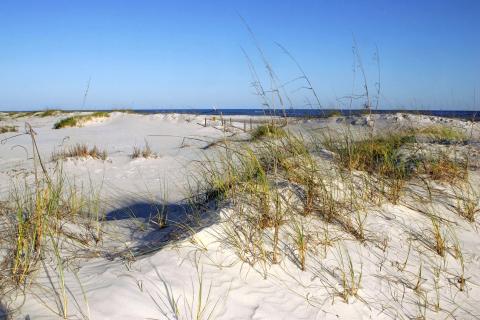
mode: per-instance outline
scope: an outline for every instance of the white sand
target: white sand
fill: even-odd
[[[201,278],[203,288],[204,320],[210,313],[213,319],[414,319],[424,312],[422,306],[426,299],[429,306],[426,311],[426,319],[474,319],[480,317],[480,237],[478,233],[478,222],[470,224],[443,208],[437,214],[450,221],[459,238],[465,259],[466,290],[461,293],[455,286],[456,277],[460,274],[459,262],[450,255],[443,261],[419,239],[430,232],[430,221],[426,216],[401,205],[385,205],[369,215],[367,223],[368,237],[380,240],[361,243],[346,235],[334,247],[315,247],[307,259],[306,271],[302,272],[286,254],[280,263],[269,267],[266,273],[259,263],[253,267],[240,262],[225,240],[221,217],[232,213],[225,207],[219,217],[205,217],[204,228],[186,238],[171,242],[132,260],[116,258],[112,260],[101,257],[73,260],[66,271],[65,279],[68,296],[68,314],[71,319],[175,319],[172,305],[178,304],[180,319],[196,318]],[[53,123],[63,116],[6,120],[1,123],[22,126],[27,120],[37,133],[38,146],[45,160],[49,159],[52,151],[79,142],[107,149],[107,161],[90,159],[65,161],[64,170],[74,183],[98,186],[103,183],[102,194],[108,201],[105,210],[163,200],[175,204],[183,198],[188,177],[196,162],[204,157],[201,148],[209,143],[182,137],[212,141],[223,136],[222,130],[202,126],[204,118],[186,115],[143,115],[114,113],[111,117],[90,123],[81,128],[52,129]],[[41,265],[33,286],[22,296],[7,298],[16,309],[12,316],[16,319],[55,319],[62,299],[56,272],[50,271],[50,279]],[[12,182],[24,175],[32,177],[32,166],[29,136],[19,136],[0,145],[0,199],[5,199]],[[133,218],[105,222],[106,230],[120,232],[118,239],[107,235],[102,246],[118,248],[128,246],[134,251],[138,244],[150,242],[157,244],[162,232],[148,225],[130,234],[133,222],[143,223],[146,219]],[[359,298],[353,298],[347,303],[334,293],[341,288],[339,280],[340,250],[349,250],[356,271],[363,273]],[[159,158],[131,160],[130,155],[134,146],[143,146],[145,138]],[[379,116],[378,125],[384,128],[406,121],[402,115]],[[335,118],[322,121],[302,121],[297,127],[342,126]],[[438,285],[440,309],[435,311],[431,306],[436,302],[434,265],[443,269]],[[422,265],[421,287],[429,294],[425,298],[413,291],[420,265]],[[438,118],[415,116],[415,122],[425,125],[445,121]],[[468,129],[468,123],[458,120],[446,120],[452,126]],[[321,232],[322,225],[313,219],[305,224]],[[387,247],[384,251],[379,244],[386,238]],[[0,134],[0,140],[15,134]],[[478,182],[478,170],[472,177]]]

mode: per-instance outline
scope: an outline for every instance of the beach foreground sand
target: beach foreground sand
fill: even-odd
[[[0,309],[14,319],[47,319],[58,318],[81,319],[453,319],[474,319],[480,317],[480,240],[477,210],[480,206],[480,123],[418,115],[392,114],[321,119],[277,119],[257,117],[252,121],[246,116],[225,119],[181,114],[142,114],[114,112],[85,122],[79,127],[53,129],[55,122],[68,116],[61,114],[46,117],[2,114],[0,125],[18,126],[18,131],[0,134],[0,201],[5,204],[2,231],[15,224],[15,213],[9,204],[15,193],[32,191],[35,184],[35,166],[31,135],[23,134],[26,122],[32,126],[39,155],[50,177],[62,175],[67,190],[77,190],[85,200],[79,216],[64,218],[58,236],[46,235],[45,246],[53,249],[54,254],[45,253],[18,287],[6,281]],[[455,176],[437,180],[431,167],[402,182],[401,191],[392,199],[382,193],[345,181],[363,182],[379,173],[352,166],[347,180],[335,165],[336,151],[316,144],[309,153],[324,180],[311,180],[319,189],[316,200],[326,194],[359,195],[356,200],[331,199],[332,212],[354,202],[356,210],[348,209],[348,221],[324,216],[325,208],[307,210],[301,196],[309,193],[296,177],[276,176],[277,162],[271,169],[273,177],[268,185],[273,211],[283,216],[277,223],[269,221],[262,227],[260,240],[250,229],[249,220],[237,218],[252,209],[261,191],[233,198],[228,195],[251,190],[251,186],[232,191],[231,184],[222,199],[203,202],[203,207],[195,206],[193,198],[200,178],[206,178],[212,162],[229,150],[244,150],[242,146],[263,146],[261,141],[285,140],[282,134],[251,139],[251,132],[263,122],[281,126],[282,130],[312,143],[312,137],[338,137],[347,132],[359,140],[391,131],[445,127],[462,134],[461,142],[419,134],[415,144],[417,153],[438,149],[468,157],[467,172],[453,171]],[[68,157],[65,151],[82,143],[89,148],[96,146],[101,156]],[[11,256],[17,247],[6,240],[0,243],[0,258]],[[467,206],[473,206],[473,221],[458,213]],[[294,162],[293,166],[307,167],[313,164]],[[6,275],[12,266],[3,264]],[[44,175],[37,162],[37,175]],[[158,216],[166,213],[166,220],[160,221]],[[231,172],[224,168],[224,178]],[[306,157],[300,151],[295,157]],[[342,178],[340,187],[335,183]]]

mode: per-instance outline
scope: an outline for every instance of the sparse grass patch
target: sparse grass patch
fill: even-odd
[[[413,130],[413,133],[416,135],[424,136],[434,141],[435,142],[446,143],[463,142],[467,140],[466,134],[454,128],[440,125],[433,125],[430,126]]]
[[[10,125],[6,125],[4,126],[0,126],[0,134],[11,132],[18,132],[18,127],[16,126]]]
[[[96,145],[90,148],[85,144],[76,143],[78,144],[71,146],[64,150],[59,152],[54,153],[51,157],[52,161],[57,161],[61,159],[63,160],[69,158],[80,158],[91,157],[95,159],[107,160],[107,152],[104,150],[100,150]]]
[[[339,293],[342,298],[348,303],[350,297],[357,297],[361,284],[363,272],[361,264],[359,268],[353,263],[350,254],[347,248],[343,248],[339,246],[337,250],[338,270],[340,274],[340,278],[343,291]]]
[[[65,118],[55,123],[53,128],[55,129],[59,129],[69,127],[75,127],[80,126],[87,122],[96,118],[106,118],[110,116],[109,112],[105,112],[101,111],[102,112],[95,112],[91,114],[85,115],[78,115]]]
[[[11,118],[15,119],[16,118],[26,117],[35,115],[38,112],[34,111],[26,111],[24,112],[11,112],[9,113],[11,117]]]
[[[132,159],[141,158],[156,158],[157,156],[157,154],[153,152],[150,146],[146,140],[145,143],[144,147],[141,148],[136,146],[133,149],[131,156]]]
[[[453,186],[454,200],[453,211],[460,216],[464,218],[470,222],[475,222],[476,217],[479,212],[480,214],[480,196],[470,183],[466,183],[458,186]]]
[[[64,111],[57,109],[48,109],[44,111],[43,111],[38,114],[38,116],[43,118],[44,117],[55,116],[64,113]]]
[[[457,161],[453,160],[445,154],[442,154],[436,157],[429,157],[420,162],[419,167],[419,173],[423,173],[428,175],[432,179],[438,181],[453,183],[459,181],[465,181],[468,177],[468,173],[467,162],[463,161]]]

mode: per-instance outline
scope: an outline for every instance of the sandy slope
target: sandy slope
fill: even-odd
[[[428,319],[474,319],[480,317],[480,237],[477,230],[479,221],[471,225],[445,209],[438,209],[443,218],[448,220],[456,231],[465,257],[467,285],[465,291],[459,292],[455,282],[460,270],[459,262],[449,255],[444,261],[431,251],[422,236],[429,234],[429,220],[426,216],[403,205],[385,205],[368,215],[367,226],[368,237],[377,241],[361,243],[331,226],[331,237],[340,239],[331,246],[318,245],[307,258],[307,271],[301,272],[292,257],[295,250],[282,243],[285,255],[279,264],[264,268],[260,263],[253,266],[240,262],[225,240],[221,217],[232,214],[229,208],[219,209],[204,217],[203,228],[196,233],[184,233],[180,240],[167,242],[151,252],[135,252],[135,244],[152,242],[158,245],[165,234],[146,224],[143,229],[134,223],[145,223],[145,217],[122,216],[119,220],[106,221],[105,229],[118,232],[116,237],[106,235],[104,246],[120,247],[131,246],[135,259],[93,257],[72,261],[65,278],[68,295],[68,314],[71,319],[175,319],[174,309],[177,303],[181,320],[196,317],[200,299],[204,317],[224,319],[405,319],[418,317],[425,312]],[[184,190],[195,161],[203,158],[201,149],[209,142],[181,138],[188,137],[209,141],[223,137],[223,131],[210,127],[202,127],[203,117],[179,115],[142,115],[115,113],[109,118],[90,123],[83,127],[53,130],[52,125],[59,117],[6,120],[21,127],[26,120],[34,126],[42,155],[47,161],[53,151],[69,144],[80,142],[105,148],[109,155],[106,161],[87,159],[65,161],[64,166],[65,173],[77,184],[103,185],[102,192],[107,204],[105,210],[110,213],[116,208],[141,208],[150,201],[162,201],[167,187],[168,201],[174,207],[185,195]],[[16,297],[12,305],[18,307],[13,318],[53,319],[63,301],[56,271],[47,267],[39,269],[36,282],[24,297]],[[21,145],[29,149],[29,137],[21,136],[0,145],[0,196],[6,199],[11,182],[25,175],[31,177],[32,164]],[[351,255],[354,268],[362,277],[359,297],[346,302],[335,293],[340,289],[341,265],[347,265],[346,251]],[[159,157],[154,159],[129,159],[134,145],[142,146],[146,138]],[[324,121],[305,121],[294,125],[296,130],[326,126],[341,128],[343,120],[329,119]],[[413,121],[400,115],[380,116],[377,125],[385,128]],[[421,264],[423,266],[420,284],[429,293],[425,298],[413,291]],[[413,120],[418,124],[423,125],[450,120],[419,116]],[[312,219],[304,222],[309,228],[321,232],[325,226]],[[425,299],[432,304],[437,300],[437,291],[440,304],[439,310],[422,309]],[[465,122],[452,120],[448,125],[469,129]],[[437,282],[434,267],[443,268],[443,274]],[[479,181],[478,170],[473,176],[474,181]],[[361,128],[364,119],[357,119]],[[4,134],[1,139],[14,135]],[[202,286],[202,299],[198,297]]]

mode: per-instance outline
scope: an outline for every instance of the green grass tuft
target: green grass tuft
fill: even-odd
[[[286,133],[284,129],[276,125],[272,124],[264,124],[266,125],[261,125],[257,127],[252,131],[251,136],[252,140],[256,140],[261,139],[267,137],[271,137],[278,138],[286,136]]]

